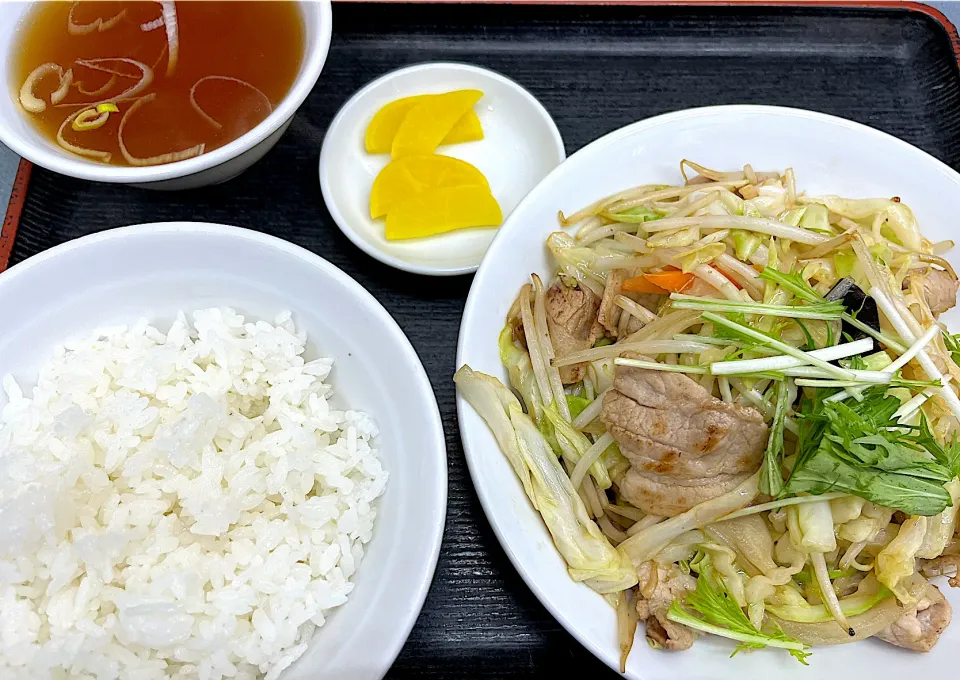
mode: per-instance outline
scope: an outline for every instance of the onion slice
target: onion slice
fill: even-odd
[[[160,0],[163,14],[162,13],[163,24],[166,31],[168,50],[168,58],[166,74],[168,77],[173,75],[177,67],[179,48],[179,37],[177,13],[175,3],[171,0]]]
[[[120,150],[126,161],[133,166],[143,166],[165,164],[188,159],[201,155],[204,151],[205,145],[201,144],[180,151],[163,154],[146,158],[139,158],[130,154],[123,140],[124,130],[129,119],[136,110],[155,99],[156,93],[151,93],[136,100],[124,114],[121,120],[118,132],[118,141]]]
[[[162,15],[149,22],[145,22],[140,25],[141,32],[150,32],[164,26],[164,18]]]
[[[97,129],[106,123],[109,116],[109,112],[97,113],[96,109],[85,109],[79,113],[72,123],[72,129],[79,131],[83,131]]]
[[[61,66],[52,62],[43,64],[37,67],[28,75],[19,92],[19,100],[22,107],[30,113],[40,113],[46,109],[47,103],[35,95],[33,91],[37,83],[46,76],[52,74],[57,74],[61,80],[57,89],[51,96],[52,103],[56,104],[65,97],[73,76],[71,69],[64,73]]]
[[[85,35],[95,32],[103,32],[115,26],[126,14],[127,10],[123,9],[111,18],[105,20],[99,17],[95,20],[87,24],[78,24],[74,19],[74,10],[80,5],[82,0],[76,0],[71,6],[68,13],[67,22],[68,33],[71,35]]]
[[[78,113],[72,124],[72,128],[77,131],[84,131],[97,129],[103,126],[107,121],[111,112],[118,112],[116,105],[109,103],[86,109]]]
[[[58,87],[50,96],[51,103],[55,105],[61,103],[66,96],[68,95],[70,87],[73,81],[73,69],[68,69],[62,76]]]
[[[131,98],[136,96],[150,85],[153,79],[153,69],[142,62],[128,58],[115,57],[117,58],[78,59],[76,63],[87,68],[123,77],[132,78],[137,77],[119,70],[114,64],[121,63],[129,64],[140,70],[141,74],[137,83],[113,97],[109,98],[109,101],[117,101],[124,98]],[[88,105],[95,105],[103,102],[93,102]]]
[[[81,81],[77,81],[77,91],[86,96],[98,97],[101,96],[111,89],[116,83],[118,79],[118,74],[111,74],[110,77],[104,85],[94,90],[85,90]]]
[[[168,57],[166,75],[171,77],[174,73],[178,62],[179,48],[179,41],[178,18],[175,3],[171,0],[158,0],[162,10],[162,15],[148,22],[141,23],[140,28],[142,32],[150,32],[161,27],[165,28],[167,42],[165,47]]]
[[[265,103],[268,114],[272,111],[272,104],[267,96],[259,89],[248,82],[234,77],[212,75],[204,77],[200,79],[192,86],[189,94],[189,98],[191,105],[197,112],[203,118],[218,130],[222,129],[222,124],[206,113],[196,100],[195,94],[196,90],[201,83],[211,80],[217,80],[233,82],[253,90]]]
[[[63,133],[65,129],[68,125],[72,125],[73,121],[84,111],[90,109],[82,109],[73,113],[65,119],[58,129],[56,139],[59,145],[66,150],[78,155],[85,157],[90,158],[106,163],[110,161],[112,154],[108,152],[88,148],[75,145],[69,142],[64,138]]]
[[[829,645],[850,643],[871,637],[890,625],[904,614],[904,610],[897,602],[896,597],[888,597],[861,615],[848,618],[849,625],[857,632],[852,638],[846,630],[842,630],[833,620],[815,623],[802,623],[789,621],[770,615],[769,619],[788,635],[806,644],[813,645]]]

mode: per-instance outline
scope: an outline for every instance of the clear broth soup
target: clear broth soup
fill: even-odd
[[[193,0],[173,3],[84,0],[77,2],[39,2],[29,9],[18,28],[9,68],[14,97],[20,101],[22,111],[48,140],[89,160],[123,166],[168,163],[206,153],[236,139],[264,120],[290,89],[300,69],[304,52],[305,32],[299,3],[282,0],[261,1]]]

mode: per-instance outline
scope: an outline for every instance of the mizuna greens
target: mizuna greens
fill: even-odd
[[[638,617],[645,622],[647,639],[654,648],[687,649],[701,632],[729,638],[740,644],[733,651],[778,647],[805,664],[811,647],[876,637],[917,651],[929,650],[950,618],[950,605],[924,575],[951,573],[960,561],[960,539],[955,535],[960,494],[960,341],[937,317],[956,303],[957,276],[942,254],[954,244],[925,240],[913,214],[897,197],[858,199],[808,196],[798,190],[793,172],[717,171],[683,160],[683,185],[644,185],[618,192],[559,220],[563,228],[546,240],[557,266],[549,283],[535,275],[520,291],[497,338],[509,387],[464,365],[454,376],[461,394],[487,422],[575,579],[591,587],[615,605],[623,664],[631,647]]]
[[[792,495],[803,493],[819,494],[828,491],[842,491],[884,506],[915,515],[930,516],[942,512],[952,501],[944,485],[960,472],[953,465],[960,449],[955,440],[950,446],[941,446],[930,432],[926,417],[921,412],[919,425],[910,427],[888,427],[902,402],[884,387],[872,387],[861,395],[861,401],[850,400],[826,403],[814,396],[804,398],[800,405],[800,423],[799,446],[794,469],[786,484],[785,493]]]
[[[689,568],[698,570],[696,590],[687,593],[683,599],[674,600],[668,611],[668,618],[673,622],[683,624],[693,629],[726,637],[740,642],[731,655],[747,649],[760,649],[768,646],[785,649],[800,662],[806,665],[806,659],[809,655],[806,645],[785,635],[781,630],[776,629],[765,631],[758,630],[745,615],[736,599],[724,585],[718,581],[708,558],[701,556],[699,560],[692,562]]]

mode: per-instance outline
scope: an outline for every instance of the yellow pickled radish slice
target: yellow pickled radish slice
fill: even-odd
[[[489,184],[483,174],[474,165],[450,156],[432,155],[408,156],[391,162],[384,167],[373,182],[370,199],[370,214],[374,219],[388,214],[392,207],[416,194],[436,188],[463,186],[479,186],[489,190]]]
[[[394,138],[405,117],[413,107],[436,95],[417,95],[396,100],[382,107],[374,116],[367,128],[365,136],[365,147],[367,152],[375,154],[391,153]],[[441,145],[483,140],[483,131],[480,121],[475,112],[470,110],[458,119],[442,141]]]
[[[496,227],[502,223],[502,213],[499,205],[487,187],[480,186],[439,187],[416,194],[392,207],[387,216],[385,235],[388,240],[419,238],[471,227]]]
[[[484,94],[478,90],[459,90],[431,97],[412,107],[403,120],[394,138],[392,148],[392,158],[397,159],[405,156],[429,154],[434,152],[453,127],[455,123],[469,111]]]
[[[447,135],[441,141],[440,146],[475,141],[479,141],[484,139],[484,132],[480,121],[476,113],[472,109],[458,119]]]

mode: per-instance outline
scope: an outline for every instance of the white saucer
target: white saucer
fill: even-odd
[[[370,155],[364,149],[364,132],[373,115],[384,105],[399,98],[420,94],[434,94],[461,89],[479,89],[485,94],[474,108],[483,126],[485,138],[480,141],[438,147],[438,153],[462,159],[478,167],[486,176],[506,218],[528,191],[565,159],[563,141],[552,117],[532,94],[513,81],[497,73],[471,65],[452,63],[424,63],[393,71],[366,85],[343,106],[329,127],[321,151],[319,172],[322,193],[330,214],[346,236],[369,255],[393,267],[414,273],[442,276],[475,272],[497,230],[493,228],[466,229],[421,239],[386,241],[383,220],[372,220],[369,214],[369,193],[375,177],[390,160],[389,155]]]

